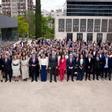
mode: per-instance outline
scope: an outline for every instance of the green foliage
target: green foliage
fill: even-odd
[[[30,11],[29,10],[26,14],[26,18],[28,22],[29,26],[29,37],[34,37],[35,35],[35,16],[34,12]]]
[[[29,31],[29,25],[25,17],[21,16],[18,16],[18,32],[20,37],[26,37]]]
[[[29,33],[29,37],[31,38],[34,37],[37,32],[35,34],[36,29],[35,25],[36,23],[35,18],[36,20],[35,13],[31,11],[28,11],[26,14],[26,16],[18,16],[18,28],[19,36],[21,37],[25,37],[27,33],[28,35]],[[54,36],[54,19],[53,18],[49,16],[50,17],[45,17],[41,16],[41,37],[46,38],[53,38]]]
[[[54,19],[50,17],[42,17],[42,28],[41,26],[42,33],[42,37],[47,38],[53,38],[54,36]]]

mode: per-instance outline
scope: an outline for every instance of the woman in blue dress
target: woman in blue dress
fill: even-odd
[[[41,81],[43,82],[47,81],[47,74],[48,62],[48,58],[47,55],[46,57],[44,53],[42,56],[43,57],[39,59],[40,63],[41,73]]]

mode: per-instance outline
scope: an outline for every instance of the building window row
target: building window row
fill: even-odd
[[[101,19],[103,20],[99,19],[59,19],[58,24],[58,31],[61,32],[112,32],[112,19],[108,19],[110,20],[106,19]]]

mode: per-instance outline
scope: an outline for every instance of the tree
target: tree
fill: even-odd
[[[54,19],[53,18],[49,16],[50,17],[43,17],[42,15],[42,28],[41,26],[42,33],[42,37],[47,38],[53,38],[54,36]]]
[[[35,21],[35,26],[36,24],[35,29],[35,34],[36,38],[40,38],[41,36],[41,0],[36,0],[36,5],[35,18],[36,16]]]
[[[31,37],[31,38],[35,36],[35,15],[33,11],[28,11],[26,14],[26,18],[28,22],[29,26],[29,37]]]
[[[18,16],[18,32],[20,37],[26,37],[29,31],[29,25],[26,19],[24,19],[26,18],[22,16]]]

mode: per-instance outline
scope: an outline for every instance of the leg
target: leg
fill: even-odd
[[[0,81],[3,82],[3,75],[1,69],[0,72]]]
[[[52,69],[51,67],[50,74],[50,82],[52,82]]]
[[[67,70],[67,81],[69,81],[69,76],[70,72],[71,71]]]
[[[56,73],[56,69],[55,67],[53,71],[55,72],[54,75],[54,81],[57,82],[56,75],[57,77]]]
[[[38,80],[38,78],[37,80],[38,75],[37,71],[36,69],[34,74],[35,78],[36,83]]]
[[[9,74],[9,80],[11,83],[12,77],[12,71],[10,71]]]

